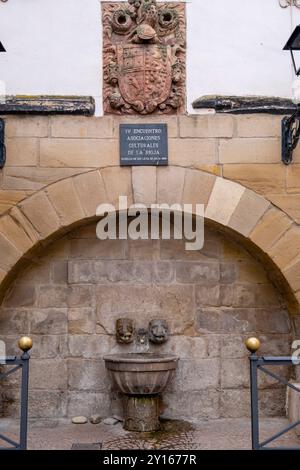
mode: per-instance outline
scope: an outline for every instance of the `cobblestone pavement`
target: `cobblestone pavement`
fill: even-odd
[[[135,433],[123,431],[122,423],[110,426],[101,423],[97,425],[89,424],[78,425],[62,423],[56,426],[45,423],[31,423],[29,427],[28,444],[28,449],[70,449],[75,444],[80,444],[79,448],[91,448],[92,443],[98,444],[95,448],[101,448],[105,450],[146,449],[202,450],[217,449],[250,449],[251,436],[250,419],[218,419],[220,420],[198,422],[192,424],[179,421],[166,421],[163,425],[163,430],[157,433]],[[265,439],[278,431],[289,423],[285,418],[270,418],[261,421],[261,439]],[[0,431],[12,438],[17,438],[17,428],[15,423],[1,419],[0,424]],[[287,446],[300,446],[300,440],[292,430],[286,436],[278,440],[276,445]]]

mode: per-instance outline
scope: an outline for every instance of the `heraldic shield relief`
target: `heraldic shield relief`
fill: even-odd
[[[159,3],[154,0],[128,1],[130,2],[108,3],[103,3],[104,47],[104,113],[123,114],[174,114],[183,111],[185,102],[185,5],[177,2]]]

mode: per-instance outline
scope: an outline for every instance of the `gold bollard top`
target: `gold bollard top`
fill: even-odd
[[[250,338],[248,338],[245,342],[245,344],[248,350],[252,353],[256,353],[260,347],[261,345],[261,343],[258,338],[252,337]]]
[[[32,347],[33,346],[33,342],[31,338],[26,336],[24,336],[19,339],[18,344],[19,348],[24,352],[25,352],[29,351]]]

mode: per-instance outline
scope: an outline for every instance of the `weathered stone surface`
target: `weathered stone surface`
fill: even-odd
[[[160,258],[159,254],[161,249],[161,244],[159,240],[154,240],[148,239],[150,240],[128,240],[126,248],[127,258],[129,259],[138,260],[140,259],[144,261],[149,260],[159,260]]]
[[[262,266],[257,266],[259,265],[249,262],[242,261],[238,264],[237,269],[238,273],[237,276],[237,280],[239,283],[243,283],[247,282],[255,284],[268,284],[269,282],[267,275],[267,273]]]
[[[39,292],[38,305],[42,308],[47,308],[51,307],[64,308],[68,306],[68,287],[65,285],[49,286],[41,286]]]
[[[141,284],[150,284],[154,282],[159,283],[170,283],[174,280],[175,270],[174,266],[169,263],[156,263],[155,265],[147,262],[121,261],[111,261],[109,264],[103,261],[81,260],[69,262],[69,273],[68,277],[69,283],[75,284],[80,283],[97,283],[101,284],[112,283],[121,283],[126,284],[130,283]]]
[[[89,286],[77,286],[57,285],[55,286],[41,286],[39,294],[38,305],[43,308],[55,307],[59,308],[72,307],[88,307],[93,304],[93,300]]]
[[[235,230],[239,233],[247,237],[249,235],[260,219],[270,206],[270,203],[263,198],[259,196],[252,191],[246,190],[242,196],[238,205],[231,217],[229,221],[228,226]]]
[[[176,277],[177,281],[185,283],[195,283],[205,285],[213,284],[218,282],[220,278],[220,273],[219,264],[215,263],[195,262],[183,262],[179,263],[176,263]]]
[[[36,116],[10,116],[5,118],[5,130],[7,137],[47,137],[49,129],[49,121],[48,117]]]
[[[219,116],[215,115],[211,116],[205,115],[200,116],[180,116],[179,120],[180,132],[180,137],[206,138],[217,137],[225,137],[229,138],[233,137],[233,128],[234,122],[232,116]]]
[[[243,389],[226,389],[222,390],[220,400],[220,417],[225,418],[232,417],[230,418],[250,417],[250,394],[249,390]]]
[[[187,251],[186,248],[186,240],[172,240],[172,243],[168,240],[160,240],[160,253],[161,259],[166,260],[200,261],[206,262],[210,259],[216,259],[221,256],[220,245],[216,239],[210,240],[207,235],[209,233],[206,231],[203,249],[199,250]]]
[[[238,116],[236,119],[237,125],[237,132],[240,137],[251,137],[255,138],[260,137],[281,137],[281,116],[269,116],[247,115],[242,116]]]
[[[30,195],[30,191],[29,194],[25,191],[18,191],[6,190],[0,189],[0,215],[8,210],[13,206],[26,197],[27,195]]]
[[[251,240],[265,251],[268,251],[276,241],[278,241],[285,232],[289,229],[292,224],[292,220],[288,217],[282,212],[275,209],[276,208],[271,208],[266,212],[252,231],[249,236]]]
[[[14,218],[9,215],[6,215],[0,218],[0,231],[10,242],[12,244],[22,253],[27,251],[34,245],[34,241],[28,237],[26,231],[16,222]]]
[[[193,321],[194,315],[192,306],[193,302],[193,290],[191,286],[157,286],[132,286],[129,290],[127,286],[100,286],[96,288],[97,304],[97,323],[103,327],[108,333],[113,334],[115,330],[115,320],[120,317],[136,318],[136,323],[142,327],[152,318],[162,318],[166,319],[173,334],[183,332]]]
[[[91,172],[75,177],[73,181],[81,205],[87,217],[91,217],[95,216],[97,207],[101,204],[107,202],[107,197],[102,178],[98,171],[96,172]]]
[[[229,333],[229,334],[221,338],[221,351],[220,353],[222,358],[231,358],[235,359],[248,357],[248,352],[245,346],[245,339],[243,335],[234,335]],[[222,359],[222,368],[224,363]]]
[[[286,187],[287,193],[299,193],[300,164],[296,163],[292,165],[288,166],[287,170],[286,179]]]
[[[189,391],[189,393],[183,392],[177,394],[165,392],[163,397],[163,401],[166,407],[166,408],[162,417],[174,419],[191,419],[190,416],[194,419],[215,419],[219,417],[219,391],[212,389],[209,390]]]
[[[269,254],[273,260],[282,270],[288,266],[298,255],[300,251],[300,228],[293,225],[290,229],[286,231],[283,235],[272,247],[269,252]]]
[[[68,331],[70,335],[77,334],[83,334],[94,333],[96,328],[96,324],[95,309],[93,308],[70,308],[68,311]]]
[[[221,369],[221,385],[222,389],[241,388],[249,387],[249,382],[250,378],[249,369],[248,359],[237,359],[232,358],[228,359],[223,359]]]
[[[36,299],[36,290],[34,285],[26,284],[16,284],[13,289],[9,291],[4,300],[3,305],[6,307],[31,307],[35,305]]]
[[[175,268],[174,264],[167,262],[158,262],[153,265],[152,281],[159,284],[161,283],[166,284],[172,284],[175,278]]]
[[[65,260],[61,260],[59,261],[55,261],[52,265],[51,280],[52,278],[53,283],[60,283],[67,282],[68,278],[68,262]]]
[[[42,139],[40,146],[40,164],[42,167],[53,168],[60,168],[103,168],[107,166],[113,166],[118,165],[119,161],[118,148],[118,141],[111,139],[58,139],[53,138],[49,139]]]
[[[51,334],[51,330],[49,335],[44,335],[40,334],[34,335],[31,332],[30,335],[32,337],[34,346],[31,352],[31,357],[39,359],[51,359],[59,357],[66,357],[68,352],[67,347],[67,335],[61,334],[63,335]]]
[[[235,185],[231,182],[218,178],[215,183],[205,212],[205,217],[212,220],[216,221],[226,226],[229,222],[231,217],[236,209],[245,191],[245,188],[239,185]]]
[[[67,364],[65,360],[57,359],[31,359],[30,364],[30,375],[29,379],[30,387],[35,390],[43,389],[44,390],[66,390],[68,383],[67,368]]]
[[[159,204],[164,203],[172,205],[173,204],[181,204],[182,202],[183,191],[185,175],[185,171],[183,168],[173,167],[168,167],[164,168],[157,168],[157,201]]]
[[[216,140],[212,139],[199,140],[193,139],[169,139],[169,163],[172,165],[193,168],[198,168],[204,164],[214,164],[218,163],[217,154],[217,145]]]
[[[182,200],[184,204],[192,204],[195,211],[196,204],[202,204],[206,206],[208,202],[216,179],[214,175],[200,171],[186,169],[185,179]]]
[[[29,330],[28,319],[27,312],[23,310],[14,308],[15,309],[2,309],[0,317],[0,327],[1,335],[10,334],[18,334],[23,335],[28,334]]]
[[[241,138],[243,139],[235,138],[237,139],[225,140],[221,140],[219,146],[219,159],[220,163],[228,164],[229,163],[257,163],[261,164],[268,163],[278,163],[281,159],[281,148],[279,139],[263,139]]]
[[[35,309],[31,310],[29,314],[30,328],[30,333],[38,335],[60,335],[68,333],[67,318],[67,311],[65,308],[61,308],[62,306],[58,301],[57,303],[60,308],[49,308]],[[51,291],[49,294],[51,295]]]
[[[55,117],[51,117],[50,121],[51,127],[51,137],[76,138],[93,138],[104,139],[112,137],[113,121],[111,117],[71,117],[57,116]]]
[[[276,194],[285,192],[286,170],[281,164],[239,164],[237,159],[236,164],[225,164],[223,167],[223,175],[225,178],[233,180],[260,194],[266,195],[271,193]]]
[[[271,313],[272,317],[272,322],[270,322],[270,311],[266,310],[262,308],[258,309],[251,308],[229,309],[223,308],[219,309],[213,308],[202,308],[197,311],[196,318],[196,325],[200,333],[201,332],[223,333],[252,334],[262,333],[266,334],[279,333],[287,334],[290,330],[289,318],[287,312],[274,308]]]
[[[55,209],[58,215],[60,222],[62,226],[67,226],[73,223],[85,218],[85,215],[82,206],[80,202],[79,196],[76,191],[72,180],[69,179],[50,186],[46,189],[47,194]]]
[[[9,167],[28,166],[26,167],[36,166],[38,163],[38,155],[39,144],[38,139],[32,138],[17,138],[11,139],[9,137],[6,141],[6,166]]]
[[[76,258],[106,259],[115,259],[117,260],[125,258],[125,245],[124,241],[120,240],[105,240],[105,242],[97,238],[95,239],[76,239],[71,241],[71,257]],[[96,225],[94,228],[96,235]]]
[[[54,233],[58,230],[60,226],[60,222],[58,216],[49,200],[44,192],[39,192],[19,204],[22,211],[25,215],[30,221],[41,238],[43,239]],[[47,217],[44,215],[47,214]]]
[[[59,391],[37,390],[31,390],[30,394],[29,407],[29,418],[61,418],[66,416],[67,410],[67,391]]]
[[[109,390],[109,380],[105,368],[104,361],[98,360],[68,359],[68,381],[70,390],[89,390],[94,392],[97,391],[104,392]]]
[[[159,351],[162,353],[171,353],[179,357],[181,361],[183,359],[193,360],[194,358],[201,359],[207,358],[209,355],[209,339],[206,337],[201,337],[179,336],[174,335],[170,337],[169,341],[163,345],[157,346],[153,345],[153,352]]]
[[[79,285],[75,285],[77,286],[70,286],[68,290],[68,306],[71,307],[89,307],[94,306],[94,299],[93,292],[89,286]]]
[[[9,214],[10,216],[19,227],[25,232],[27,236],[31,241],[33,245],[37,243],[39,236],[37,232],[29,221],[22,212],[19,207],[15,206],[10,210]]]
[[[197,285],[195,288],[195,297],[197,306],[229,306],[233,304],[233,288],[230,286],[224,286],[218,284],[214,286],[205,286],[201,285],[201,286]]]
[[[113,168],[106,168],[100,171],[103,178],[106,191],[108,198],[107,202],[117,206],[116,209],[118,208],[119,200],[119,196],[127,196],[127,204],[130,205],[133,203],[132,180],[131,168],[125,168],[115,167]]]
[[[210,359],[196,360],[196,358],[192,360],[181,359],[178,364],[178,368],[174,380],[170,383],[169,389],[175,391],[194,391],[211,388],[217,388],[220,384],[220,362],[218,358]]]
[[[284,275],[292,289],[296,291],[300,290],[300,272],[299,274],[300,262],[299,257],[295,259],[295,262],[284,270]]]
[[[240,269],[241,264],[240,262],[237,266],[235,263],[231,263],[227,262],[228,263],[220,263],[220,280],[222,284],[231,284],[239,278],[240,279],[238,276],[240,272],[241,268]],[[259,272],[259,268],[256,264],[254,269],[254,271],[256,267]]]
[[[113,336],[105,335],[97,335],[93,334],[85,335],[78,335],[69,336],[69,350],[70,356],[74,357],[93,358],[102,358],[105,354],[109,354],[115,352],[112,350],[117,349],[116,341]]]
[[[280,304],[279,298],[274,289],[268,289],[267,286],[264,292],[264,296],[259,296],[259,286],[247,284],[236,284],[234,287],[234,291],[233,306],[242,308],[255,307],[262,307],[279,306]]]
[[[110,397],[109,393],[92,392],[80,391],[70,391],[68,394],[68,398],[67,413],[68,417],[72,417],[77,414],[81,414],[85,416],[97,415],[101,416],[101,418],[105,417],[109,414],[110,404]]]
[[[268,197],[272,203],[278,207],[283,211],[290,217],[295,220],[298,225],[300,222],[300,212],[299,208],[300,202],[300,195],[298,194],[278,194],[280,195],[274,194],[276,195],[269,195]]]
[[[4,172],[2,189],[15,191],[18,190],[23,190],[31,192],[36,191],[50,184],[77,174],[82,173],[82,168],[75,168],[71,167],[65,168],[50,168],[30,167],[26,167],[5,167],[3,171]]]
[[[10,243],[6,237],[0,233],[0,251],[1,255],[0,262],[0,266],[4,271],[8,271],[11,267],[13,267],[20,258],[22,254],[22,252],[17,249],[12,243]]]
[[[140,167],[132,167],[132,178],[134,201],[135,204],[145,204],[147,205],[156,203],[157,191],[157,184],[156,167]]]

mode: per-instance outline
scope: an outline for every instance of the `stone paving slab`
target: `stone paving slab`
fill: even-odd
[[[190,423],[179,421],[165,421],[163,430],[157,433],[133,433],[123,430],[121,422],[111,427],[102,423],[96,425],[88,424],[77,425],[64,423],[53,427],[48,423],[33,423],[29,425],[28,449],[70,450],[77,442],[82,446],[95,447],[101,443],[104,450],[142,449],[207,450],[228,450],[251,449],[251,428],[249,419],[218,419],[220,420],[205,421]],[[284,418],[261,419],[261,439],[266,439],[288,425],[288,420]],[[278,440],[276,446],[300,447],[300,440],[292,430],[286,435]],[[17,423],[6,420],[0,420],[0,432],[4,432],[9,438],[17,439]]]

